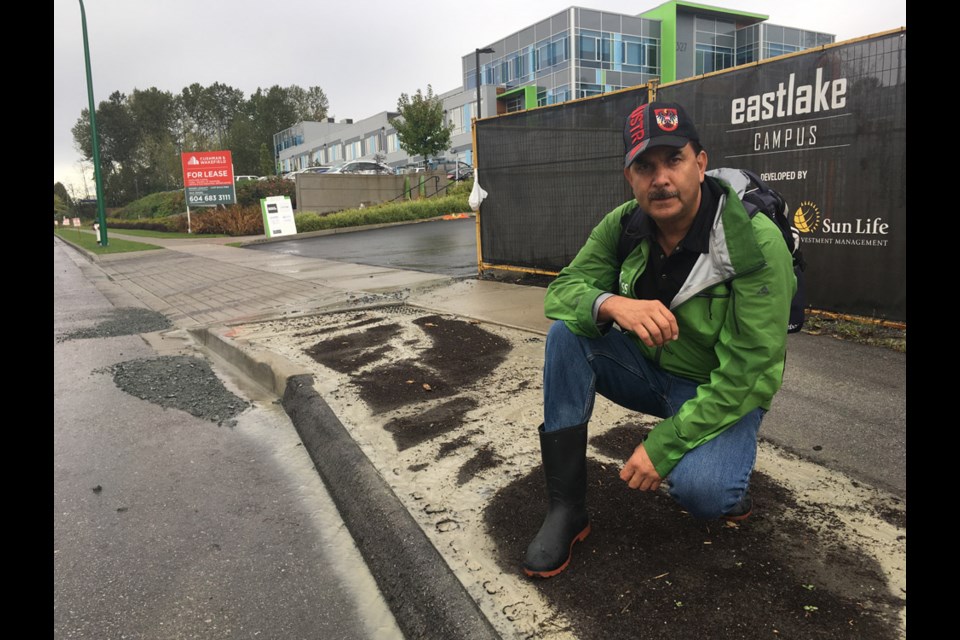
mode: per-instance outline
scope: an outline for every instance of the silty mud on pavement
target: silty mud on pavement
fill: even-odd
[[[111,375],[116,386],[127,393],[163,407],[180,409],[200,418],[228,426],[235,426],[235,418],[251,405],[227,389],[205,360],[189,356],[160,356],[153,358],[142,358],[118,363],[97,372]],[[97,317],[94,325],[55,336],[56,341],[104,338],[151,333],[170,329],[174,326],[165,315],[149,309],[133,307],[113,308]]]
[[[536,427],[541,420],[542,336],[437,314],[405,305],[266,322],[233,328],[234,339],[257,344],[315,371],[316,387],[502,635],[507,638],[656,638],[701,637],[748,638],[900,638],[905,636],[905,515],[901,501],[762,443],[754,481],[755,515],[740,525],[693,520],[663,493],[643,494],[626,489],[616,474],[654,419],[627,412],[599,397],[591,424],[588,497],[594,532],[576,551],[569,570],[550,580],[530,580],[518,568],[526,545],[540,524],[545,506]]]
[[[106,373],[111,373],[117,387],[129,394],[163,407],[183,410],[197,417],[231,427],[236,425],[235,417],[250,407],[248,402],[229,391],[213,371],[208,362],[200,358],[188,356],[160,356],[153,358],[143,358],[118,363],[106,369]]]
[[[79,339],[114,337],[147,333],[168,329],[173,326],[169,319],[164,315],[149,309],[133,307],[112,308],[105,316],[100,316],[99,321],[94,326],[79,329],[56,337],[57,342]]]

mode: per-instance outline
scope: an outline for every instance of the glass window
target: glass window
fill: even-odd
[[[578,38],[578,51],[577,56],[580,60],[595,61],[599,59],[599,33],[590,31],[582,30]]]
[[[604,34],[600,41],[600,58],[602,62],[606,62],[608,63],[612,61],[612,42],[609,34]]]
[[[520,111],[524,109],[524,98],[523,94],[519,94],[509,98],[505,100],[505,108],[508,113],[513,112]]]

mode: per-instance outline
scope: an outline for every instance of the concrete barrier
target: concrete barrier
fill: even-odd
[[[425,175],[426,183],[426,195],[430,196],[442,190],[449,183],[444,172],[433,171],[424,173],[401,175],[302,174],[296,177],[297,211],[311,211],[321,214],[328,213],[386,202],[398,198],[403,194],[405,177],[409,177],[412,196],[417,197],[419,178]]]

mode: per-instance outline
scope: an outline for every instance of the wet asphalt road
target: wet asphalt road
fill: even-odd
[[[365,231],[354,232],[249,246],[247,248],[306,257],[435,273],[455,277],[475,277],[477,273],[476,234],[476,219],[461,219],[433,221]]]
[[[60,242],[54,241],[54,335],[54,354],[54,637],[59,638],[336,638],[390,640],[402,637],[286,414],[270,397],[246,396],[254,403],[231,425],[136,398],[115,385],[109,368],[122,363],[152,361],[158,353],[137,333],[148,330],[134,322],[127,332],[89,330],[118,313],[73,262]],[[208,384],[222,384],[212,376]]]

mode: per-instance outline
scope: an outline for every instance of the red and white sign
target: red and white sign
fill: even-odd
[[[219,186],[233,186],[234,182],[232,156],[230,151],[213,151],[211,152],[188,152],[182,153],[182,162],[185,188]]]

